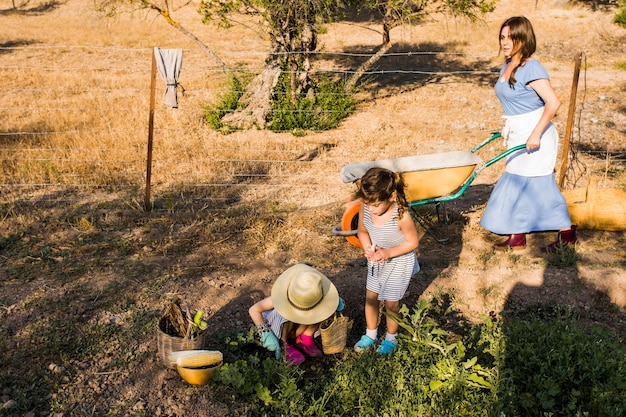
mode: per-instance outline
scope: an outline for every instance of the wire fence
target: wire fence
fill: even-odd
[[[35,196],[58,202],[72,202],[72,190],[129,190],[140,196],[146,181],[146,151],[150,89],[150,68],[152,49],[81,46],[26,46],[0,47],[3,60],[0,72],[9,82],[0,87],[0,189],[7,198]],[[155,150],[151,167],[156,198],[165,200],[171,196],[217,202],[231,202],[243,199],[268,199],[311,206],[337,201],[346,191],[346,185],[340,183],[338,174],[342,166],[355,161],[395,157],[420,152],[420,142],[396,127],[411,121],[418,126],[414,104],[387,109],[376,123],[348,123],[332,131],[299,133],[258,129],[223,134],[209,130],[203,120],[203,107],[214,105],[228,90],[228,76],[197,50],[184,50],[180,84],[178,109],[172,109],[159,102],[154,119]],[[423,86],[450,83],[453,90],[461,83],[484,85],[497,75],[487,56],[431,51],[404,51],[388,53],[376,68],[363,74],[369,83],[364,102],[373,105],[379,97],[399,96]],[[349,77],[359,63],[369,58],[372,54],[326,51],[315,54],[314,72]],[[604,162],[604,170],[619,168],[625,161],[624,149],[610,149],[606,146],[589,144],[575,149]],[[467,126],[478,127],[472,135],[480,138],[499,125],[498,116],[484,121],[485,104],[468,116]],[[445,138],[456,134],[452,125],[459,122],[445,120],[443,107],[440,114],[442,128],[428,131]],[[477,95],[496,116],[498,110],[490,89],[483,86]],[[251,64],[236,69],[238,73],[251,77],[262,71],[262,67]],[[586,102],[578,107],[576,134],[581,137],[583,114]],[[349,140],[359,142],[359,146],[347,149],[341,145]],[[166,88],[160,77],[157,83],[157,95]],[[438,152],[459,144],[447,141]],[[251,51],[245,54],[257,55],[262,63],[263,53]],[[586,88],[583,76],[583,95]]]

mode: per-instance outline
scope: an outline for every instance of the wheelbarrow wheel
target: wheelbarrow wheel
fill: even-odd
[[[344,236],[349,243],[358,248],[363,248],[357,236],[358,221],[360,209],[362,204],[361,200],[356,200],[353,204],[348,207],[342,216],[341,223],[337,225],[333,231],[333,235]]]

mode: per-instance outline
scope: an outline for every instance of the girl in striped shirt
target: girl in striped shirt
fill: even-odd
[[[378,336],[379,302],[383,301],[385,310],[388,315],[386,319],[387,332],[385,338],[379,346],[377,352],[384,355],[392,354],[397,348],[398,323],[391,316],[399,317],[400,301],[405,293],[411,278],[420,269],[415,252],[419,244],[419,240],[415,224],[408,210],[408,204],[404,190],[405,186],[401,175],[384,168],[375,167],[368,170],[361,180],[356,196],[363,201],[358,218],[357,235],[365,251],[368,266],[367,271],[365,308],[366,332],[354,346],[355,351],[361,352],[375,346]]]

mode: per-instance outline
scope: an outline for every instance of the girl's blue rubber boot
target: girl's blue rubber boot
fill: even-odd
[[[359,341],[354,345],[354,350],[357,352],[362,352],[374,346],[376,342],[376,341],[372,339],[366,335],[363,335]]]
[[[397,348],[397,342],[393,342],[389,340],[384,340],[379,347],[378,346],[377,352],[382,355],[390,355],[394,353]]]

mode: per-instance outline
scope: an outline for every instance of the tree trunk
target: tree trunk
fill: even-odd
[[[291,71],[290,78],[290,99],[295,104],[298,95],[309,92],[311,85],[309,74],[311,66],[310,61],[310,52],[316,48],[316,33],[311,25],[306,25],[303,31],[303,35],[297,40],[297,45],[285,40],[283,34],[274,34],[272,51],[265,63],[263,71],[246,87],[246,92],[240,100],[242,109],[226,115],[221,119],[224,123],[239,129],[248,129],[254,127],[263,128],[271,111],[271,98],[281,73],[281,63],[279,58],[282,52],[295,50],[304,52],[301,56],[295,55],[287,58],[288,62],[287,68]],[[302,59],[302,64],[298,65],[298,59]]]
[[[383,43],[378,51],[360,66],[348,80],[344,88],[345,94],[351,94],[355,86],[358,81],[363,75],[364,73],[377,63],[380,59],[392,46],[391,42],[387,41],[386,43]]]
[[[316,50],[317,40],[317,33],[314,29],[312,24],[307,23],[304,27],[301,36],[301,48],[303,52],[301,66],[297,79],[297,94],[308,94],[311,87],[310,71],[311,67],[310,57],[312,51]]]
[[[290,99],[291,103],[295,105],[297,101],[298,89],[297,81],[298,71],[298,66],[297,62],[291,59],[290,67],[291,71],[290,78]]]
[[[385,13],[385,17],[383,20],[382,43],[380,48],[377,52],[361,65],[359,67],[346,83],[344,90],[346,94],[351,94],[356,84],[366,71],[376,64],[380,59],[392,46],[390,39],[390,32],[397,22],[394,22],[391,18],[391,10],[389,7]]]
[[[243,109],[226,115],[222,119],[222,121],[233,127],[240,129],[249,129],[256,125],[257,127],[262,129],[266,122],[267,117],[271,110],[271,96],[280,76],[281,72],[280,64],[276,58],[270,58],[266,63],[262,72],[254,78],[252,82],[246,88],[247,91],[240,100]]]

